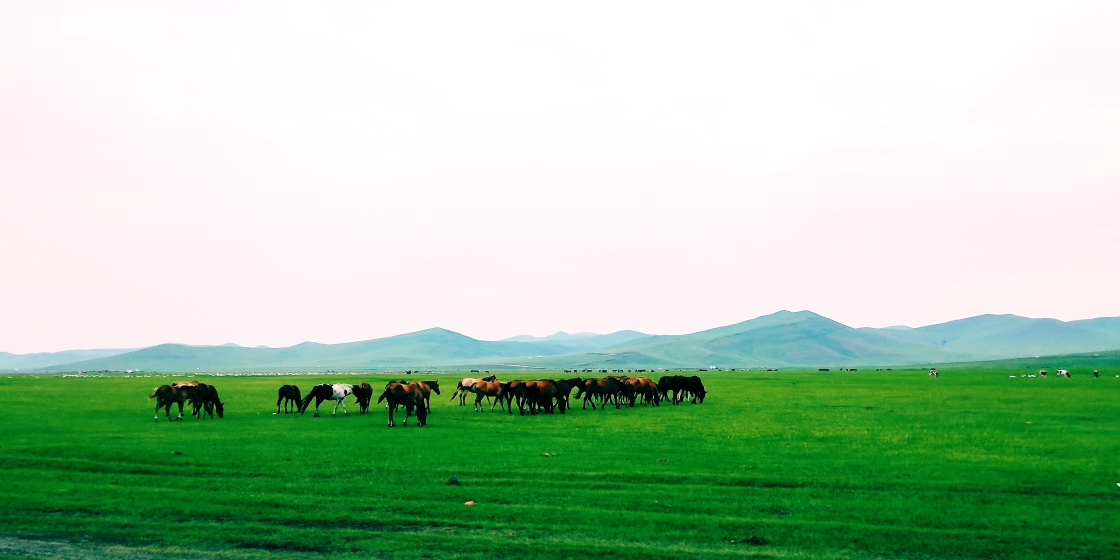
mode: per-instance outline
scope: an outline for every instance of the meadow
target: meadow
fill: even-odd
[[[435,398],[428,426],[387,428],[385,409],[374,404],[366,417],[349,401],[350,416],[306,415],[274,414],[277,386],[295,382],[305,391],[316,382],[371,382],[379,389],[388,378],[377,375],[285,377],[198,377],[218,387],[227,406],[224,420],[152,421],[151,388],[181,377],[0,375],[0,554],[61,557],[206,558],[316,557],[453,558],[1110,558],[1120,557],[1120,382],[1109,373],[1098,380],[1077,371],[1072,379],[1021,379],[1001,370],[952,370],[932,379],[919,369],[887,372],[725,372],[702,374],[709,391],[705,404],[596,410],[533,417],[474,411],[447,401],[458,373],[439,375],[444,395]],[[525,376],[498,372],[502,380]],[[462,485],[445,484],[454,475]]]

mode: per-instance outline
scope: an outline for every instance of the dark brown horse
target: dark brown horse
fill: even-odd
[[[388,415],[388,427],[395,427],[394,413],[398,406],[403,406],[407,412],[403,423],[407,426],[407,418],[415,410],[419,426],[426,426],[427,411],[425,407],[423,393],[420,388],[420,384],[416,382],[403,383],[391,382],[386,387],[377,402],[387,401]]]
[[[359,385],[353,385],[353,393],[357,400],[359,407],[359,414],[362,415],[368,413],[368,409],[373,396],[373,387],[368,383],[364,382]]]
[[[581,395],[584,397],[583,410],[590,401],[594,410],[596,406],[592,398],[597,397],[602,398],[603,402],[603,408],[613,399],[617,410],[621,405],[617,396],[622,392],[622,383],[617,377],[607,377],[600,379],[586,379],[576,395],[577,401]]]
[[[211,385],[199,383],[197,386],[191,399],[195,408],[194,415],[200,419],[208,413],[211,419],[216,411],[219,418],[224,418],[224,404],[218,395],[216,388]]]
[[[285,384],[278,390],[277,411],[278,415],[280,412],[281,404],[283,402],[284,412],[289,414],[289,409],[294,405],[294,412],[301,412],[301,406],[302,396],[298,386]]]
[[[155,397],[157,401],[155,409],[156,414],[154,418],[158,422],[158,410],[165,407],[165,413],[169,421],[183,421],[183,403],[192,398],[196,387],[191,386],[187,387],[173,387],[170,385],[163,385],[153,389],[148,398],[150,400]],[[175,420],[170,419],[169,413],[172,404],[178,404],[179,414]]]

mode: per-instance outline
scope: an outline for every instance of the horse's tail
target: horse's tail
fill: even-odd
[[[148,397],[148,400],[150,400],[156,396],[159,390],[159,387],[155,387],[151,392]]]
[[[315,391],[313,388],[302,402],[299,407],[299,412],[305,412],[311,401],[314,397]]]
[[[389,397],[389,392],[387,388],[379,397],[377,404],[379,404],[383,401]]]
[[[453,402],[456,398],[460,392],[465,392],[466,391],[462,391],[462,387],[460,386],[459,385],[453,393],[449,402]]]

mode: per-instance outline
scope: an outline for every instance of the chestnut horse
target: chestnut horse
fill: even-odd
[[[302,396],[298,386],[285,384],[278,391],[277,410],[276,414],[280,414],[281,403],[283,403],[284,413],[289,413],[289,408],[294,405],[294,412],[301,412],[301,406]]]
[[[457,395],[460,398],[460,406],[465,406],[466,395],[474,384],[480,381],[496,381],[496,375],[490,375],[481,379],[471,378],[464,378],[459,381],[450,401],[454,401]]]
[[[491,413],[500,402],[504,407],[502,386],[503,384],[496,381],[479,380],[472,385],[468,390],[476,394],[475,404],[475,411],[481,411],[484,409],[480,404],[484,396],[489,400],[490,396],[495,398],[491,408]]]
[[[419,426],[426,426],[427,411],[425,407],[423,393],[418,382],[410,382],[406,384],[397,382],[391,382],[386,387],[377,402],[387,401],[388,415],[388,427],[395,427],[394,412],[398,406],[403,406],[407,413],[403,424],[407,426],[408,416],[415,410]]]
[[[430,399],[431,394],[433,391],[436,395],[440,395],[439,382],[436,380],[431,380],[429,381],[423,381],[419,382],[420,388],[424,396],[425,407],[428,413],[431,414]]]

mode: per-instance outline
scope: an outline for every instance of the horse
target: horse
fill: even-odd
[[[420,388],[424,396],[425,407],[429,415],[431,411],[430,402],[430,396],[433,391],[436,395],[440,395],[439,382],[436,380],[432,380],[428,381],[423,381],[419,382]]]
[[[688,393],[692,393],[692,404],[703,404],[706,394],[706,390],[699,376],[692,376],[683,379],[683,390]]]
[[[353,385],[347,384],[321,384],[313,387],[306,396],[301,405],[301,412],[306,412],[311,400],[315,400],[316,411],[313,417],[319,417],[319,406],[325,400],[335,400],[336,403],[331,416],[335,416],[339,405],[343,405],[344,415],[349,416],[343,401],[346,397],[354,393]]]
[[[199,383],[195,389],[192,401],[195,407],[194,415],[201,420],[208,413],[211,419],[216,411],[219,419],[224,418],[224,404],[220,399],[215,387],[211,385]]]
[[[148,398],[149,402],[154,397],[157,401],[154,418],[158,423],[158,411],[161,407],[165,409],[165,413],[169,421],[183,421],[183,403],[193,396],[195,387],[191,386],[177,387],[173,387],[169,385],[163,385],[153,389]],[[179,410],[179,415],[175,420],[171,420],[169,415],[171,405],[177,402]]]
[[[622,407],[616,395],[621,391],[621,384],[618,378],[612,377],[607,377],[600,379],[585,379],[576,396],[577,401],[582,394],[584,398],[583,407],[584,411],[589,401],[594,409],[597,407],[591,397],[597,396],[603,398],[603,409],[613,397],[617,409]]]
[[[502,384],[496,381],[479,380],[470,387],[469,391],[476,394],[475,404],[475,411],[482,411],[483,407],[480,404],[484,396],[488,398],[492,397],[496,398],[491,407],[491,413],[500,402],[503,402],[503,397]]]
[[[636,377],[628,379],[627,383],[630,388],[630,406],[634,408],[637,395],[642,397],[644,406],[651,404],[659,405],[657,385],[651,379],[643,377]]]
[[[553,380],[540,380],[538,381],[529,381],[525,382],[525,399],[529,406],[530,414],[535,414],[537,409],[542,409],[545,413],[552,414],[557,406],[560,410],[561,414],[565,414],[566,406],[566,402],[561,393],[562,392],[560,384]],[[553,399],[557,401],[553,405]]]
[[[558,398],[562,398],[564,402],[564,408],[569,409],[571,408],[570,401],[570,394],[572,389],[582,386],[584,380],[578,377],[556,381],[558,388]]]
[[[301,406],[302,396],[299,388],[295,385],[287,385],[287,384],[278,389],[277,414],[280,414],[281,403],[283,403],[285,413],[289,413],[289,406],[294,405],[295,412],[301,412]]]
[[[660,400],[669,399],[672,405],[678,404],[681,393],[681,387],[683,376],[662,376],[659,380],[657,386]]]
[[[423,393],[418,382],[403,383],[391,382],[386,387],[377,402],[387,401],[388,415],[388,427],[395,427],[394,412],[398,406],[405,406],[406,415],[404,423],[407,427],[407,418],[415,408],[419,427],[426,425],[427,411],[425,407]]]
[[[359,406],[359,414],[362,415],[368,413],[368,409],[371,401],[372,400],[373,390],[372,386],[367,382],[363,382],[359,385],[353,385],[353,393]]]
[[[457,395],[460,400],[460,406],[465,406],[466,394],[474,384],[480,381],[496,381],[496,376],[492,375],[480,379],[472,378],[464,378],[459,381],[450,401],[454,401]]]

